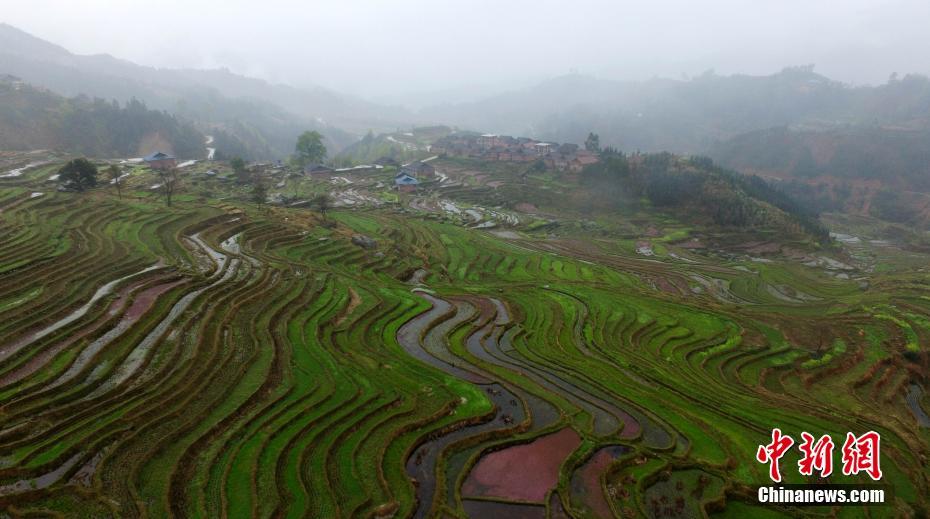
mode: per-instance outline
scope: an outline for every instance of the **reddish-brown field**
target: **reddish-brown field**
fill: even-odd
[[[572,428],[565,428],[557,432],[544,436],[530,443],[508,448],[488,454],[480,460],[469,475],[463,487],[463,495],[474,497],[497,497],[508,500],[543,503],[548,492],[555,487],[558,481],[559,467],[568,455],[577,448],[582,439]]]

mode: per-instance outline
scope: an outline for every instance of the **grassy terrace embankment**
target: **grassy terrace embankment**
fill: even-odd
[[[12,516],[213,517],[464,516],[470,511],[580,517],[714,515],[741,517],[757,512],[751,485],[766,482],[768,469],[754,461],[755,450],[776,426],[797,438],[802,430],[842,438],[846,431],[881,431],[885,481],[895,486],[895,504],[870,510],[875,517],[926,514],[928,434],[904,399],[913,384],[927,385],[930,290],[924,271],[900,269],[873,275],[870,289],[789,261],[756,262],[687,253],[671,244],[689,233],[653,242],[680,256],[645,257],[630,252],[630,239],[598,235],[495,234],[393,207],[330,210],[328,225],[308,209],[258,208],[237,200],[183,195],[168,209],[142,185],[121,198],[103,189],[81,194],[48,192],[49,165],[6,183],[0,190],[0,504]],[[501,463],[555,439],[570,454],[534,466],[508,465],[507,482],[490,480],[480,462]],[[487,201],[486,186],[459,186],[460,200]],[[824,514],[823,509],[768,509],[770,515]],[[791,454],[781,464],[789,482],[800,482]],[[371,251],[351,242],[358,232],[379,240]],[[416,269],[424,269],[422,293],[406,281]],[[837,516],[858,517],[863,510],[844,507]]]

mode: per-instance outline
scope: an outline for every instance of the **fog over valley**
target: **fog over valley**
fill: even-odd
[[[384,2],[373,0],[266,1],[259,5],[245,0],[192,2],[175,0],[120,2],[112,0],[63,1],[37,0],[29,2],[5,2],[0,20],[80,54],[108,54],[143,65],[165,68],[229,68],[232,72],[294,86],[321,86],[371,98],[448,91],[448,101],[458,101],[484,85],[505,89],[575,71],[605,79],[643,80],[655,76],[673,78],[698,75],[712,68],[721,74],[770,74],[786,66],[816,64],[818,71],[836,80],[858,84],[883,83],[891,73],[930,73],[920,50],[930,47],[930,37],[925,29],[930,6],[918,0],[882,0],[749,2],[741,0],[630,2],[526,0],[508,1],[478,0],[467,4],[418,0]]]

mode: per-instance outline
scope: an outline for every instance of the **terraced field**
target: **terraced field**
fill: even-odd
[[[927,400],[930,281],[916,252],[867,274],[868,284],[798,262],[703,254],[655,239],[656,257],[633,253],[627,240],[589,233],[547,234],[516,226],[504,232],[478,229],[395,205],[329,211],[328,223],[306,208],[257,208],[237,199],[187,193],[168,208],[140,182],[121,198],[103,189],[84,194],[56,193],[46,183],[55,165],[41,166],[3,182],[0,191],[0,505],[9,516],[128,517],[633,517],[862,516],[863,508],[758,508],[753,486],[767,481],[767,467],[753,460],[775,426],[796,437],[804,430],[840,438],[847,432],[881,431],[884,480],[896,489],[893,506],[868,509],[870,516],[926,516],[929,512]],[[782,460],[788,482],[802,482],[793,453]],[[377,239],[374,249],[352,243],[358,233]],[[480,201],[483,195],[459,185],[460,199]]]

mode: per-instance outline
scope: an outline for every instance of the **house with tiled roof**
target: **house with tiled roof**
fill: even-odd
[[[143,162],[152,169],[157,170],[168,170],[176,167],[176,158],[160,151],[157,151],[143,157]]]
[[[406,174],[417,179],[431,179],[435,177],[435,170],[433,166],[426,162],[416,161],[409,164],[402,166],[399,173]]]
[[[416,190],[420,183],[417,179],[405,173],[400,173],[394,178],[395,187],[399,190],[403,192],[410,192]]]

